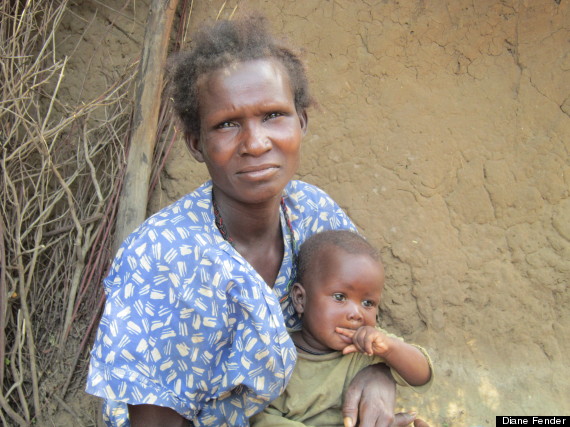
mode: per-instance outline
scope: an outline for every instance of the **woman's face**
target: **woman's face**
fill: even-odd
[[[308,122],[305,112],[297,113],[288,76],[281,65],[274,60],[262,59],[233,64],[201,77],[198,83],[200,124],[200,135],[196,137],[189,136],[187,141],[192,154],[198,161],[205,162],[215,187],[217,200],[228,199],[250,204],[262,203],[276,197],[280,197],[284,188],[296,172],[299,164],[300,143]]]
[[[305,343],[315,351],[341,350],[352,342],[350,338],[336,332],[334,328],[339,327],[355,330],[362,326],[376,326],[376,317],[384,282],[384,272],[382,264],[365,254],[351,254],[337,247],[327,247],[312,262],[311,269],[300,289],[296,283],[293,289],[293,300],[297,311],[302,311],[303,328],[301,333]]]

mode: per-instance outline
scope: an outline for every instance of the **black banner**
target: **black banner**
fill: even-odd
[[[570,427],[570,416],[496,416],[496,426],[516,426],[520,425],[537,426],[563,426]]]

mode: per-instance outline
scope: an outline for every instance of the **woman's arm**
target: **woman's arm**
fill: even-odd
[[[376,364],[363,369],[355,376],[345,394],[343,406],[343,415],[345,427],[352,427],[360,420],[360,427],[404,427],[414,421],[415,415],[402,413],[394,415],[396,388],[395,382],[388,367],[384,364]]]
[[[192,427],[191,423],[171,408],[163,407],[155,405],[142,404],[140,405],[128,405],[130,422],[131,427]]]

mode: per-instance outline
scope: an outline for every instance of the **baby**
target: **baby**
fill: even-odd
[[[398,384],[413,387],[417,391],[425,391],[432,383],[432,368],[430,358],[422,348],[406,343],[401,339],[376,327],[377,314],[384,283],[384,270],[377,251],[361,236],[348,230],[333,230],[315,234],[302,245],[299,256],[298,282],[291,288],[291,297],[295,308],[302,321],[302,329],[291,333],[298,353],[298,360],[292,377],[284,393],[270,404],[265,411],[251,418],[251,425],[256,427],[305,425],[320,426],[353,426],[357,420],[342,419],[342,396],[351,379],[363,368],[372,364],[383,363],[389,366]]]

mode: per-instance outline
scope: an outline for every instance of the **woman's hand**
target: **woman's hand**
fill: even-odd
[[[355,376],[345,394],[342,412],[345,427],[355,427],[359,421],[359,427],[402,427],[414,422],[415,414],[402,413],[394,415],[396,389],[395,382],[387,366],[383,364],[376,364],[363,369]]]

